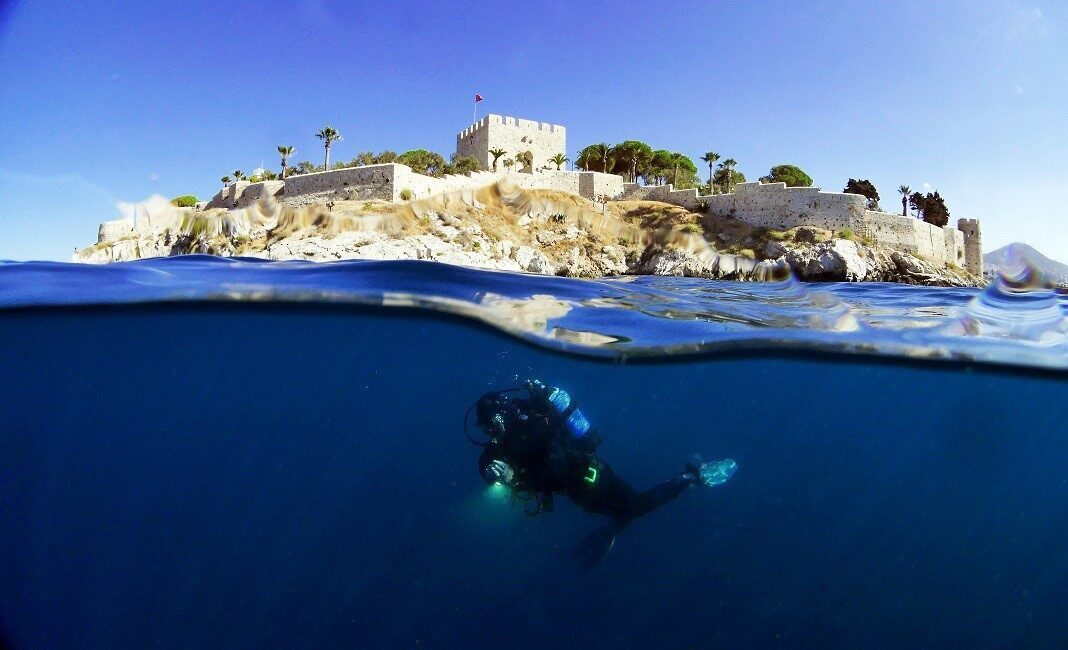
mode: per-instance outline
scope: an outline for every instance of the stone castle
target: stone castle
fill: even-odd
[[[204,208],[242,208],[269,196],[307,204],[335,199],[378,199],[390,201],[424,197],[443,192],[484,187],[506,176],[521,188],[566,191],[594,201],[620,200],[655,200],[714,215],[734,218],[753,226],[780,230],[806,225],[839,233],[849,231],[858,239],[922,257],[936,264],[958,266],[979,277],[983,271],[980,222],[976,219],[959,219],[956,227],[938,227],[912,217],[867,209],[865,197],[855,194],[824,192],[815,187],[788,187],[782,183],[740,183],[732,193],[701,196],[696,189],[676,190],[671,186],[646,186],[626,182],[618,175],[584,171],[556,170],[550,158],[566,152],[566,129],[562,126],[490,114],[461,131],[456,138],[456,154],[477,158],[484,171],[438,178],[417,173],[405,165],[393,163],[341,169],[291,176],[283,181],[235,182],[222,189]],[[502,169],[501,160],[508,158],[518,161],[523,153],[530,152],[529,162],[515,168],[519,173]],[[490,150],[505,150],[495,172]]]
[[[490,114],[460,132],[456,138],[456,154],[476,158],[485,170],[494,168],[494,158],[489,152],[497,148],[506,152],[502,158],[511,158],[517,160],[516,170],[528,173],[551,166],[550,159],[558,155],[566,155],[566,129],[562,126]],[[530,152],[532,158],[521,167],[516,155]]]

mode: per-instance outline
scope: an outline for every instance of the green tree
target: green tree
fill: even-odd
[[[297,164],[296,170],[299,174],[303,174],[312,173],[318,171],[317,167],[309,161],[305,160]]]
[[[450,164],[446,165],[445,173],[450,174],[465,174],[480,170],[481,166],[478,160],[469,156],[463,156],[453,153]]]
[[[295,151],[294,147],[278,145],[277,150],[281,158],[281,170],[282,168],[281,178],[284,180],[286,176],[287,162],[290,156],[292,156]]]
[[[908,185],[901,185],[898,190],[901,195],[902,211],[902,216],[907,216],[907,208],[909,196],[911,189]]]
[[[342,135],[333,127],[328,125],[316,133],[316,137],[322,140],[324,144],[325,156],[324,166],[326,170],[330,170],[330,148],[334,142],[342,140]]]
[[[397,162],[398,154],[392,150],[384,150],[373,157],[372,164],[385,164]]]
[[[639,175],[644,176],[654,157],[654,152],[648,144],[635,140],[627,140],[613,147],[613,156],[616,162],[612,172],[628,177],[631,182],[636,182]]]
[[[795,165],[787,164],[782,164],[772,167],[768,175],[758,179],[763,183],[768,183],[783,182],[789,187],[810,187],[814,184],[812,178],[806,173]]]
[[[744,174],[731,168],[732,166],[727,164],[729,160],[718,165],[717,170],[713,178],[713,188],[721,193],[729,193],[735,185],[746,182],[746,178]]]
[[[557,154],[550,158],[549,162],[555,163],[558,171],[565,163],[570,161],[570,158],[565,156],[561,153],[557,153]]]
[[[709,151],[702,156],[701,160],[707,163],[709,171],[709,193],[713,193],[713,164],[720,159],[720,155],[713,151]]]
[[[858,194],[867,197],[867,208],[873,210],[879,210],[879,194],[876,188],[869,180],[863,179],[857,179],[849,178],[843,192],[847,193]]]
[[[223,186],[225,187],[230,183],[231,179],[231,177],[227,175],[228,176],[224,176],[220,179]]]
[[[721,163],[719,167],[722,172],[722,186],[724,193],[731,193],[736,182],[744,182],[744,176],[742,176],[743,181],[738,181],[738,177],[733,168],[737,165],[737,161],[732,158],[728,158]]]
[[[493,157],[492,166],[492,170],[497,172],[497,167],[498,159],[507,154],[505,150],[498,148],[490,149],[488,153]]]
[[[400,155],[399,155],[396,162],[406,165],[416,172],[422,174],[434,176],[439,176],[443,175],[446,165],[445,159],[439,154],[424,149],[408,150]]]
[[[373,151],[368,150],[360,153],[351,160],[353,166],[365,166],[375,164],[375,155]]]
[[[583,148],[579,153],[577,159],[578,163],[584,168],[590,171],[596,171],[610,173],[611,167],[614,161],[610,161],[613,149],[608,143],[598,143]]]
[[[504,166],[510,171],[515,162],[512,158],[506,158],[503,162]]]
[[[674,185],[675,189],[686,189],[696,185],[696,179],[698,170],[696,165],[687,155],[676,152],[671,154],[671,158],[673,166],[673,174],[670,182]]]
[[[171,199],[171,204],[177,207],[194,207],[198,202],[198,198],[194,195],[181,195]]]
[[[233,171],[232,174],[236,182],[245,179],[245,176],[242,170],[238,169]]]
[[[935,226],[942,227],[948,225],[949,221],[950,213],[943,199],[936,190],[935,192],[924,195],[919,192],[915,192],[909,196],[909,202],[911,206],[921,214],[924,221]]]

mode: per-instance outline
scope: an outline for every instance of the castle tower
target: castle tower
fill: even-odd
[[[557,154],[566,154],[566,129],[562,126],[511,117],[489,114],[457,134],[456,154],[473,157],[487,170],[492,170],[493,160],[490,150],[501,149],[507,152],[498,160],[498,171],[504,171],[503,161],[509,158],[517,162],[512,170],[529,172],[544,167],[555,169],[556,165],[548,161]],[[533,159],[531,164],[523,166],[517,156],[529,151]]]
[[[978,219],[962,219],[958,220],[957,227],[964,235],[964,254],[965,268],[968,272],[981,277],[983,273],[983,265],[980,223]]]

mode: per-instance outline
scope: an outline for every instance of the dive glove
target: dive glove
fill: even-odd
[[[486,468],[483,475],[487,482],[496,483],[511,484],[515,473],[513,469],[506,463],[500,460],[493,460]]]

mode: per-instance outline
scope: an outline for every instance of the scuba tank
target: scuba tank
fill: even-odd
[[[556,387],[547,387],[538,380],[529,380],[526,384],[531,396],[542,400],[549,411],[545,414],[560,424],[562,429],[566,432],[570,443],[591,454],[600,441],[587,419],[567,391]]]

